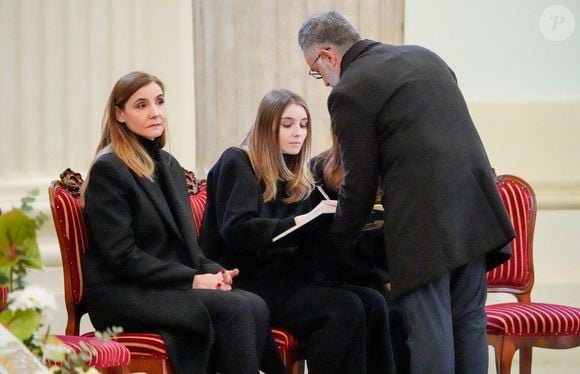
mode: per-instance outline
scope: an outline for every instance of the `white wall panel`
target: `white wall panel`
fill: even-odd
[[[133,70],[144,70],[160,77],[166,85],[170,128],[170,149],[187,168],[194,168],[195,156],[195,103],[194,96],[192,6],[190,1],[180,0],[165,1],[161,4],[153,0],[50,0],[0,0],[0,147],[0,207],[5,208],[18,203],[19,197],[32,188],[40,188],[45,206],[47,183],[67,167],[85,173],[93,156],[100,134],[102,115],[108,95],[115,81],[121,76]]]

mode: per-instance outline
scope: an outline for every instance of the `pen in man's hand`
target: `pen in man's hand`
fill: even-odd
[[[317,185],[316,187],[323,197],[327,200],[331,200],[329,196],[327,194],[323,189],[321,186]]]

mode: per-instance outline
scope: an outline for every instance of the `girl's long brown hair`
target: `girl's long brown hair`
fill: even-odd
[[[308,165],[310,155],[311,137],[311,118],[309,110],[304,100],[298,95],[286,89],[269,91],[263,98],[258,108],[255,121],[244,143],[257,179],[264,189],[263,198],[265,202],[271,201],[277,197],[277,181],[287,181],[287,197],[282,200],[286,203],[291,203],[299,201],[307,197],[313,189],[314,183]],[[279,131],[282,114],[289,104],[296,104],[301,106],[305,109],[308,121],[307,126],[307,134],[303,145],[298,155],[291,157],[291,163],[286,165],[279,142]]]
[[[323,182],[326,187],[334,191],[338,191],[343,183],[344,175],[344,170],[342,166],[339,144],[336,135],[332,133],[332,147],[321,154],[322,162]]]

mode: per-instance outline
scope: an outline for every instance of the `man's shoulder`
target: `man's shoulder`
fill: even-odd
[[[363,49],[351,64],[354,69],[346,69],[346,71],[351,70],[357,70],[364,73],[371,74],[379,68],[382,72],[385,69],[396,69],[403,66],[410,61],[417,59],[436,58],[441,59],[436,53],[429,49],[422,46],[410,44],[397,45],[374,42],[368,44],[367,48]]]
[[[342,73],[341,78],[331,93],[350,95],[354,97],[362,97],[372,102],[382,97],[387,97],[399,87],[404,84],[418,79],[417,73],[426,71],[431,72],[435,66],[439,70],[447,66],[443,60],[434,52],[424,47],[416,45],[394,45],[378,43],[374,43],[355,58]]]
[[[402,53],[422,53],[433,54],[433,51],[423,46],[412,44],[397,44],[379,43],[375,43],[369,47],[368,52],[377,52],[397,54]]]

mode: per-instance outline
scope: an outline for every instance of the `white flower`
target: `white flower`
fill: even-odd
[[[40,287],[34,286],[28,286],[21,290],[17,290],[10,293],[8,297],[8,308],[13,312],[20,310],[36,309],[42,311],[46,309],[56,310],[56,301],[54,295]]]
[[[59,344],[52,344],[48,343],[44,345],[43,352],[43,360],[49,360],[57,362],[63,362],[66,357],[66,355],[71,353],[72,349],[60,341],[59,340]]]

